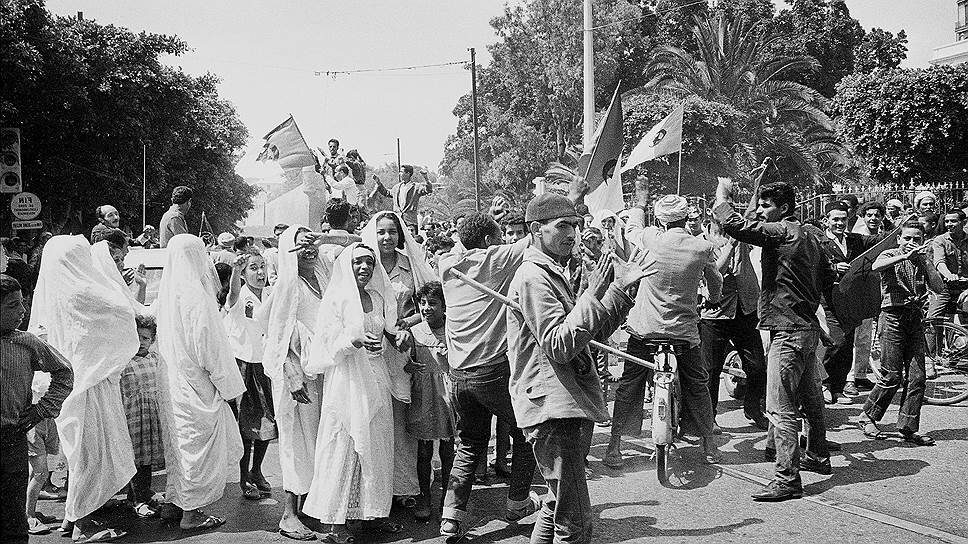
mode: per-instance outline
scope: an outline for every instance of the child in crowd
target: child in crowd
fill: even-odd
[[[928,264],[923,254],[924,228],[921,223],[912,221],[903,225],[898,235],[898,247],[883,251],[872,265],[872,271],[880,271],[882,300],[878,328],[880,334],[882,379],[875,385],[863,407],[867,421],[861,421],[861,428],[867,438],[884,439],[877,425],[890,405],[898,389],[902,389],[897,427],[905,441],[920,446],[935,445],[931,437],[918,434],[921,408],[925,390],[925,346],[920,297],[925,293]]]
[[[26,511],[28,526],[28,532],[33,535],[41,535],[50,533],[50,528],[46,525],[58,521],[55,517],[42,514],[36,510],[37,502],[45,485],[50,481],[49,456],[56,456],[59,452],[59,437],[53,418],[45,418],[34,427],[27,432],[28,453],[29,461],[29,478],[27,490],[27,500]],[[32,401],[35,405],[46,393],[50,385],[51,377],[47,372],[37,371],[33,373],[32,394]],[[56,496],[66,498],[66,491],[61,495]]]
[[[408,408],[407,432],[418,439],[417,469],[420,492],[414,514],[418,521],[425,522],[430,519],[430,489],[432,478],[432,462],[434,440],[439,440],[438,452],[441,462],[442,501],[446,491],[454,456],[454,439],[456,426],[450,402],[450,383],[447,376],[448,365],[444,326],[446,307],[441,282],[431,281],[422,286],[415,294],[423,320],[411,328],[414,341],[412,360],[408,365],[408,371],[412,372],[412,386],[411,403]]]
[[[141,518],[156,517],[158,505],[152,499],[154,493],[151,488],[152,471],[164,468],[165,463],[162,425],[159,406],[160,386],[163,382],[161,361],[157,353],[151,349],[156,337],[156,324],[153,316],[137,315],[136,320],[139,343],[139,350],[121,374],[120,386],[128,428],[134,450],[136,473],[128,487],[128,499],[132,504],[135,514]]]
[[[49,422],[48,430],[56,435],[52,419],[59,414],[63,401],[73,388],[73,373],[67,360],[43,340],[28,332],[17,330],[26,312],[19,281],[3,273],[0,277],[0,348],[0,380],[3,384],[3,402],[0,406],[0,509],[0,542],[15,544],[28,542],[27,510],[26,506],[31,448],[27,433],[43,422]],[[37,402],[33,402],[32,385],[34,372],[50,372],[51,382],[46,392]],[[35,439],[43,432],[34,432]],[[46,477],[46,466],[42,472]]]

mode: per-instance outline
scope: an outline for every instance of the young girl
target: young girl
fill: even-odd
[[[138,314],[135,318],[139,340],[139,350],[121,374],[120,387],[137,470],[128,487],[128,498],[138,516],[144,518],[157,516],[157,509],[151,500],[154,493],[151,489],[152,470],[158,470],[165,467],[163,438],[159,407],[160,380],[162,368],[158,355],[150,349],[156,338],[156,324],[153,317]]]
[[[254,251],[243,254],[234,264],[224,307],[224,323],[231,347],[246,386],[246,391],[237,405],[233,402],[232,407],[238,420],[243,446],[243,455],[240,461],[240,485],[244,498],[254,500],[271,494],[271,486],[262,473],[261,468],[270,440],[275,439],[277,435],[272,399],[271,382],[263,370],[264,334],[261,324],[255,317],[268,293],[265,259]]]
[[[416,297],[423,321],[415,325],[411,330],[414,341],[413,359],[417,362],[407,370],[412,370],[412,399],[408,411],[407,432],[418,440],[417,469],[420,491],[414,515],[417,520],[424,522],[430,520],[430,502],[432,474],[433,440],[439,440],[438,450],[441,461],[442,500],[446,491],[454,456],[454,439],[456,426],[450,402],[450,383],[447,376],[448,366],[444,326],[446,309],[441,283],[434,281],[427,283],[417,291]]]
[[[320,304],[317,330],[309,350],[308,372],[326,374],[323,382],[322,411],[315,453],[315,474],[303,508],[305,513],[333,526],[325,540],[336,543],[350,542],[345,526],[347,520],[379,520],[389,515],[393,488],[394,435],[390,372],[385,352],[392,349],[384,343],[386,332],[397,335],[397,302],[388,278],[376,264],[377,258],[372,249],[360,244],[353,244],[339,255],[331,282]],[[402,527],[398,524],[385,522],[379,527],[385,532],[398,532]]]

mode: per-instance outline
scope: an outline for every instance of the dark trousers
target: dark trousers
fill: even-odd
[[[713,413],[709,390],[709,377],[698,346],[686,349],[677,359],[682,401],[682,423],[690,427],[702,438],[712,435]],[[612,421],[612,436],[640,436],[644,416],[644,398],[646,387],[653,379],[653,370],[630,362],[625,362],[616,390]],[[629,354],[652,362],[654,358],[648,348],[648,341],[630,336],[627,349]]]
[[[818,362],[816,355],[820,333],[810,330],[795,331],[772,331],[770,348],[767,358],[767,388],[766,411],[771,423],[767,439],[767,445],[773,444],[776,451],[775,480],[788,486],[800,488],[802,483],[799,473],[800,452],[799,439],[800,424],[799,417],[801,412],[808,425],[807,452],[816,459],[823,460],[829,457],[825,436],[825,428]]]
[[[514,501],[527,500],[536,465],[534,455],[516,424],[509,391],[510,364],[506,360],[502,363],[483,368],[468,370],[450,370],[450,376],[452,384],[451,399],[457,418],[457,446],[443,510],[443,518],[462,521],[474,480],[474,474],[480,462],[486,463],[491,417],[495,416],[509,422],[513,441],[511,475],[509,482],[508,499]]]
[[[592,525],[592,512],[585,472],[585,460],[589,452],[593,431],[593,422],[585,419],[569,418],[549,420],[529,429],[527,433],[528,439],[533,445],[534,455],[549,491],[543,502],[534,526],[530,542],[534,544],[569,543],[591,543]]]
[[[831,309],[824,307],[826,319],[829,330],[829,336],[835,345],[820,348],[822,363],[826,376],[821,382],[834,394],[842,393],[853,363],[854,328],[845,329],[836,317]]]
[[[421,494],[429,498],[431,494],[432,464],[434,445],[434,440],[418,440],[417,469],[418,482]],[[440,440],[438,450],[441,461],[441,485],[442,491],[441,502],[443,502],[443,496],[446,492],[454,460],[454,442],[450,440]]]
[[[28,481],[28,450],[25,432],[15,432],[4,428],[0,433],[0,502],[0,542],[7,544],[19,544],[28,542],[26,510],[26,493]]]
[[[762,413],[761,402],[765,401],[766,389],[766,364],[762,341],[757,327],[758,319],[756,311],[745,315],[738,315],[732,319],[719,319],[701,320],[699,326],[702,354],[709,373],[709,389],[713,413],[715,414],[719,399],[719,383],[728,350],[728,341],[732,343],[741,360],[743,370],[746,375],[746,392],[744,402],[744,411],[751,414]]]
[[[916,308],[899,307],[881,310],[878,326],[881,350],[881,379],[875,386],[864,405],[864,411],[872,421],[879,421],[889,407],[897,390],[901,388],[901,398],[897,426],[902,433],[913,433],[919,430],[920,413],[925,391],[925,365],[924,330],[920,310]]]

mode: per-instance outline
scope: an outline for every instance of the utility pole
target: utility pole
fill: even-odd
[[[583,97],[584,101],[583,116],[583,144],[585,152],[590,152],[594,135],[595,125],[595,88],[594,65],[593,22],[592,0],[583,0],[583,50],[584,54],[583,85]]]
[[[398,183],[402,182],[401,172],[402,168],[401,156],[400,145],[400,139],[399,136],[396,140],[397,154],[397,161],[398,167],[397,169]]]
[[[142,231],[147,224],[146,205],[146,191],[147,187],[146,174],[146,145],[147,144],[143,143],[143,167],[142,171],[143,179],[143,186],[142,213],[143,220]]]
[[[470,48],[471,69],[472,83],[472,110],[473,140],[474,144],[473,151],[473,157],[475,181],[476,212],[480,212],[481,208],[481,197],[480,193],[481,185],[481,179],[479,165],[479,142],[478,123],[477,100],[476,75],[476,63],[475,48]]]

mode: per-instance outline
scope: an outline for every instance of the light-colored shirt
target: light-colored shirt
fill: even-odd
[[[846,257],[848,255],[847,242],[846,234],[839,237],[837,236],[828,229],[825,233],[826,237],[832,241],[841,251]]]
[[[628,324],[636,336],[644,339],[655,338],[669,338],[688,342],[692,346],[697,346],[700,341],[698,329],[698,291],[701,279],[705,279],[710,302],[719,302],[722,291],[722,277],[716,266],[714,245],[706,239],[692,235],[680,227],[662,231],[654,227],[644,228],[644,212],[640,209],[635,209],[630,212],[626,238],[642,250],[649,252],[649,260],[654,260],[653,270],[657,272],[642,281],[639,286],[635,304],[628,316]]]
[[[466,284],[447,271],[452,268],[461,272],[470,278],[506,296],[514,274],[523,261],[525,252],[530,244],[530,236],[510,245],[497,245],[482,249],[465,250],[461,245],[439,259],[438,269],[442,271],[442,284],[447,305],[446,314],[447,318],[446,329],[449,352],[449,364],[452,369],[465,370],[507,363],[507,328],[506,307],[502,303]]]
[[[954,275],[963,276],[968,276],[968,235],[962,236],[960,240],[954,239],[949,231],[938,236],[931,242],[932,254],[931,262],[936,268],[942,263],[946,264],[949,272]]]
[[[265,333],[255,316],[263,302],[256,296],[248,286],[241,286],[238,299],[234,305],[227,308],[223,320],[231,348],[236,359],[251,363],[261,363],[263,359]],[[271,288],[267,287],[263,291],[262,296],[267,297]]]
[[[179,208],[178,205],[172,204],[162,217],[159,227],[160,245],[163,248],[167,247],[169,240],[173,237],[178,234],[188,233],[188,230],[184,215]]]
[[[237,255],[234,251],[227,249],[223,248],[212,253],[211,256],[214,264],[218,264],[221,263],[231,265],[235,262]]]

